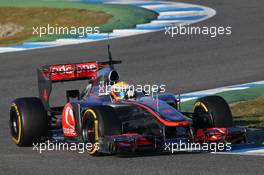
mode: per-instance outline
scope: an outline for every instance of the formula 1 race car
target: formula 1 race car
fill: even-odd
[[[88,62],[69,64],[46,65],[37,69],[38,81],[39,97],[29,97],[16,99],[12,102],[10,112],[10,126],[12,138],[17,146],[32,146],[32,144],[37,142],[54,141],[58,142],[58,134],[62,135],[60,142],[91,143],[93,146],[88,151],[91,155],[120,153],[141,150],[163,151],[166,144],[183,142],[186,143],[208,143],[215,142],[244,143],[246,139],[245,129],[233,126],[232,114],[226,101],[221,96],[208,96],[197,99],[194,105],[193,112],[185,112],[180,110],[180,101],[174,94],[165,92],[158,92],[154,96],[146,94],[144,91],[140,92],[127,88],[127,84],[120,81],[119,76],[113,65],[122,63],[120,61],[113,61],[109,50],[109,61],[105,62]],[[66,91],[67,103],[63,106],[56,106],[54,107],[50,105],[50,96],[52,88],[52,84],[58,82],[74,81],[76,80],[84,80],[88,81],[87,87],[81,94],[79,90],[70,90]],[[119,84],[119,89],[112,93],[115,89],[117,84]]]

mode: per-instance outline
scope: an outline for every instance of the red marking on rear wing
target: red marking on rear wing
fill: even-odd
[[[78,80],[91,79],[95,77],[97,72],[102,66],[96,62],[82,62],[84,63],[65,64],[60,64],[44,66],[42,68],[43,73],[45,77],[46,77],[53,82],[58,82],[69,81]]]

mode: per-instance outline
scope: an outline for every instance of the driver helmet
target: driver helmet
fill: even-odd
[[[125,99],[126,95],[126,93],[129,89],[129,84],[125,82],[124,82],[120,81],[122,82],[118,82],[111,86],[111,95],[113,99],[117,100],[121,100]]]

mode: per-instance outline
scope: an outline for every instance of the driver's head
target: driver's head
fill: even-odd
[[[119,82],[115,83],[115,84],[111,86],[111,95],[113,99],[117,100],[121,100],[125,98],[126,97],[126,93],[129,89],[129,84],[125,82]]]

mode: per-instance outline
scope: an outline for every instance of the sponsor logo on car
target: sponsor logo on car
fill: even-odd
[[[62,117],[62,121],[63,131],[64,135],[69,137],[73,137],[77,136],[77,134],[75,130],[75,123],[73,109],[71,104],[69,103],[67,103],[64,108],[63,110]]]

